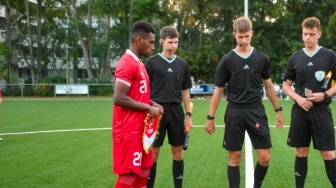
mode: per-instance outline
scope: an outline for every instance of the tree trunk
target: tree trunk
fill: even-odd
[[[89,80],[93,80],[95,77],[92,70],[92,62],[90,58],[91,57],[88,43],[84,40],[83,35],[79,26],[79,20],[77,12],[77,8],[74,0],[71,0],[71,5],[69,1],[65,1],[67,4],[72,16],[73,17],[75,22],[79,40],[82,48],[84,57],[85,59],[85,63],[88,75]]]
[[[28,4],[28,0],[24,0],[25,6],[25,10],[27,18],[27,23],[28,37],[27,35],[28,40],[29,56],[30,56],[29,61],[27,58],[27,62],[30,61],[30,64],[29,62],[28,67],[30,67],[30,70],[32,78],[32,83],[35,84],[37,80],[35,78],[35,70],[34,72],[35,64],[35,60],[34,53],[33,42],[31,28],[30,18],[30,14]]]
[[[109,15],[105,15],[105,20],[104,35],[103,39],[104,41],[105,47],[103,48],[107,50],[103,53],[102,63],[100,73],[100,80],[104,82],[107,82],[111,80],[112,76],[110,61],[110,43],[108,35],[110,31],[110,19]]]

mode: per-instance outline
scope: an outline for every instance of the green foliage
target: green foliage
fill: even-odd
[[[38,85],[36,88],[34,93],[38,96],[45,97],[49,97],[54,96],[54,85],[44,84],[40,84],[42,85]]]
[[[130,45],[129,34],[133,23],[141,19],[149,21],[155,26],[157,32],[155,53],[162,52],[158,41],[160,29],[167,25],[175,26],[180,33],[178,55],[188,61],[192,75],[207,82],[213,82],[216,67],[222,57],[236,46],[236,42],[232,35],[232,20],[244,15],[244,5],[242,1],[232,0],[221,1],[217,0],[206,1],[202,0],[184,1],[174,0],[170,1],[158,0],[144,0],[140,1],[128,0],[116,0],[110,1],[98,0],[82,1],[77,8],[76,19],[66,17],[71,15],[71,9],[64,0],[49,0],[43,1],[43,7],[40,11],[35,4],[29,3],[29,15],[27,14],[22,0],[0,0],[3,5],[8,1],[11,6],[16,8],[17,14],[11,16],[12,24],[17,23],[17,36],[13,38],[12,45],[17,51],[13,50],[13,57],[25,57],[25,61],[30,59],[29,49],[21,44],[28,42],[29,31],[25,20],[29,17],[33,23],[37,21],[37,13],[41,14],[42,23],[41,32],[41,48],[42,70],[49,66],[56,68],[55,60],[49,57],[56,57],[62,59],[63,64],[68,60],[73,62],[74,66],[78,65],[79,58],[83,57],[83,48],[78,41],[82,37],[87,45],[91,63],[99,61],[100,65],[104,59],[118,59]],[[253,22],[254,35],[252,41],[252,45],[267,54],[270,60],[273,74],[271,79],[279,81],[288,59],[292,53],[303,47],[301,36],[301,24],[304,18],[316,15],[321,21],[323,35],[320,40],[320,45],[334,50],[336,15],[336,1],[332,0],[265,0],[249,3],[249,16]],[[5,49],[4,43],[0,45],[0,77],[4,75],[6,67],[3,61]],[[99,75],[100,71],[96,70],[92,79],[100,84]],[[31,29],[31,35],[36,36],[36,25],[32,24]],[[28,67],[40,74],[36,65],[32,63]],[[90,26],[87,21],[90,14],[95,23]],[[33,47],[33,54],[36,60],[37,49]],[[32,43],[36,44],[38,38],[33,36]],[[87,64],[88,68],[97,69],[92,65]],[[108,23],[107,18],[112,19]],[[105,66],[99,66],[99,70]],[[80,31],[83,36],[79,37]],[[79,31],[76,29],[78,23]]]
[[[113,95],[113,91],[114,91],[112,86],[110,85],[92,85],[89,87],[89,91],[90,95],[99,96],[111,96]]]
[[[66,78],[65,78],[61,76],[57,76],[53,77],[47,77],[42,80],[41,83],[50,84],[65,84],[66,82]]]

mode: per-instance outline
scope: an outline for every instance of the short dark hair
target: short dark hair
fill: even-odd
[[[302,28],[309,28],[311,29],[315,27],[319,30],[320,30],[320,22],[318,18],[314,17],[308,17],[310,18],[306,18],[302,23]]]
[[[135,37],[140,36],[144,37],[150,34],[151,33],[155,34],[155,30],[154,26],[150,23],[146,21],[142,20],[138,20],[140,21],[135,22],[132,29],[131,36],[131,41],[133,42],[135,38]]]
[[[176,38],[176,37],[178,38],[179,37],[179,33],[174,27],[170,26],[165,26],[167,27],[162,28],[160,32],[160,39],[166,39],[167,37],[170,38]]]

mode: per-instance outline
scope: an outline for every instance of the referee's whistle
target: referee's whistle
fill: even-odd
[[[332,74],[332,73],[330,70],[324,80],[324,82],[321,88],[321,89],[326,90],[327,90],[328,85],[330,81]]]

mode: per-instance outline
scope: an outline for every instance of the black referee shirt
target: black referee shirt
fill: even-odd
[[[224,87],[227,82],[228,84],[228,91],[227,100],[231,102],[243,104],[247,104],[256,102],[262,99],[262,79],[268,79],[271,77],[271,73],[269,61],[267,56],[258,50],[254,48],[252,48],[250,53],[245,57],[241,56],[239,53],[234,50],[231,51],[225,55],[223,57],[217,68],[216,72],[215,85],[220,87]]]
[[[159,53],[159,54],[153,56],[147,59],[145,63],[146,69],[150,79],[151,99],[152,100],[160,104],[181,104],[183,100],[182,94],[182,90],[188,89],[192,87],[189,69],[187,62],[183,59],[175,55],[173,59],[168,59]]]
[[[314,54],[308,54],[304,48],[294,53],[290,58],[286,67],[283,75],[283,79],[288,79],[295,82],[295,92],[299,94],[300,96],[305,97],[305,87],[315,92],[320,92],[324,91],[321,88],[323,84],[325,76],[327,75],[329,71],[332,71],[332,77],[335,81],[336,77],[336,54],[331,50],[327,49],[323,47],[319,47]],[[318,103],[330,103],[331,99],[327,100],[324,100]],[[330,80],[328,87],[329,89],[331,86],[331,82]]]

